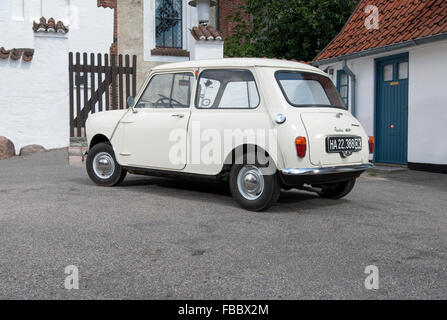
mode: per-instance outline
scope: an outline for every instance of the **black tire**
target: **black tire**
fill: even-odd
[[[241,207],[247,210],[254,211],[260,211],[264,210],[268,208],[275,203],[276,203],[280,195],[281,190],[281,186],[279,178],[277,173],[272,174],[268,175],[262,175],[264,186],[262,191],[256,199],[252,200],[248,199],[243,195],[239,189],[238,184],[238,176],[242,169],[247,166],[246,161],[244,161],[244,164],[234,164],[231,170],[229,180],[229,185],[232,196]],[[250,166],[260,169],[263,168],[256,163],[256,164]]]
[[[356,179],[352,179],[350,180],[341,182],[333,184],[325,185],[322,186],[322,190],[318,193],[321,197],[331,199],[340,199],[344,197],[350,193],[353,189],[355,185]]]
[[[108,143],[99,143],[90,149],[87,157],[86,166],[87,172],[91,180],[96,184],[102,186],[109,186],[107,187],[115,186],[121,183],[124,179],[126,177],[127,171],[120,166],[116,160],[114,152],[112,146]],[[113,173],[105,178],[97,174],[94,169],[94,163],[95,157],[99,154],[108,154],[110,159],[114,162],[114,166]]]

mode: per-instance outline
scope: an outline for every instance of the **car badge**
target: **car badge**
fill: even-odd
[[[352,155],[354,153],[351,151],[344,151],[340,152],[340,154],[342,158],[346,158]]]

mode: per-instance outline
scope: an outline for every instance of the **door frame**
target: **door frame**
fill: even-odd
[[[379,85],[380,85],[379,81],[381,80],[379,76],[379,65],[383,62],[389,60],[393,60],[397,59],[406,58],[410,67],[409,52],[405,52],[403,53],[382,57],[374,59],[374,137],[378,138],[377,137],[378,119],[377,115],[378,111],[378,105]],[[376,157],[378,152],[374,151],[373,160],[374,164],[377,160]],[[408,125],[407,127],[407,149],[408,147]],[[410,79],[410,70],[408,70],[408,82]],[[407,165],[408,163],[408,153],[407,155]],[[377,151],[377,142],[375,148]],[[379,139],[375,139],[376,143]],[[409,95],[409,89],[408,92]],[[408,122],[408,117],[407,120]]]

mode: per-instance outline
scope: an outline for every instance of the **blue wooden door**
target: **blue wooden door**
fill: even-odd
[[[377,60],[376,80],[377,78],[376,93],[375,133],[376,137],[375,161],[380,163],[407,164],[408,142],[408,89],[409,73],[408,54],[396,56]]]

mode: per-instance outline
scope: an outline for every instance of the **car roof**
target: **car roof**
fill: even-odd
[[[320,74],[327,75],[321,70],[308,64],[292,61],[275,59],[259,58],[222,58],[224,59],[201,60],[190,61],[174,63],[164,64],[157,66],[152,69],[154,71],[195,68],[242,67],[268,67],[290,69],[294,69],[299,71],[319,73]]]

